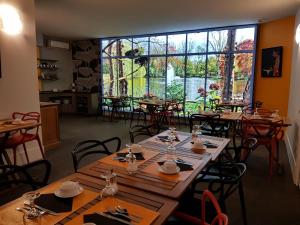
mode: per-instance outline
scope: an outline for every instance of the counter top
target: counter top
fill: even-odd
[[[40,107],[47,107],[48,106],[59,105],[59,103],[49,102],[40,102]]]

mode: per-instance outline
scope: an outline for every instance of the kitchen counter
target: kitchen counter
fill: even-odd
[[[60,143],[60,135],[59,120],[58,111],[59,111],[58,107],[59,103],[47,102],[40,102],[40,106],[42,127],[42,138],[44,147],[46,151],[57,147]]]

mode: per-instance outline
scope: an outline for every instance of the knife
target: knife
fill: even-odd
[[[127,221],[113,216],[102,212],[97,212],[95,213],[105,217],[118,221],[124,223],[124,224],[133,225],[133,224]]]
[[[49,214],[55,216],[59,215],[59,214],[55,212],[44,208],[37,205],[34,205],[34,207],[40,210],[44,211]]]

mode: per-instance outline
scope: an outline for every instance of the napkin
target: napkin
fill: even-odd
[[[36,205],[54,212],[59,213],[72,211],[73,198],[60,198],[56,196],[52,193],[48,194],[41,194],[39,198],[35,199],[34,203],[36,204]]]
[[[142,153],[134,153],[134,154],[136,158],[136,160],[145,160],[145,159]],[[115,154],[119,157],[124,157],[125,158],[128,153],[117,153]]]
[[[97,225],[108,225],[106,224],[113,225],[122,225],[127,224],[120,221],[115,220],[95,213],[96,214],[87,214],[83,216],[84,218],[84,223],[95,223]],[[123,217],[120,219],[124,219]]]
[[[158,139],[160,139],[160,141],[165,142],[169,142],[168,136],[157,136]],[[180,142],[179,138],[176,136],[174,137],[176,137],[175,141]]]

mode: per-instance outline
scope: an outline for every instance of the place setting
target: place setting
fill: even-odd
[[[73,220],[65,224],[70,224],[74,225],[78,224],[91,225],[105,225],[109,224],[112,225],[133,224],[148,225],[152,223],[159,215],[159,213],[135,204],[134,203],[130,203],[118,197],[118,192],[119,190],[117,182],[117,174],[112,170],[110,170],[101,177],[105,179],[106,184],[104,188],[101,190],[99,196],[95,199],[98,201],[92,201],[95,203],[90,203],[91,207],[90,207],[85,211],[78,216],[76,216]]]
[[[78,182],[70,181],[66,181],[61,183],[59,187],[55,189],[53,193],[41,193],[37,191],[33,191],[25,193],[22,197],[24,198],[23,206],[16,207],[16,210],[23,213],[23,220],[28,222],[25,224],[38,224],[44,216],[52,216],[54,220],[59,220],[60,216],[65,213],[73,211],[73,204],[74,200],[78,195],[82,194],[84,190],[82,186]]]
[[[107,164],[111,166],[115,166],[123,168],[127,168],[129,162],[131,158],[134,158],[135,163],[137,166],[152,158],[158,154],[159,154],[159,152],[150,150],[139,144],[126,144],[126,148],[107,157],[100,159],[99,162]]]

